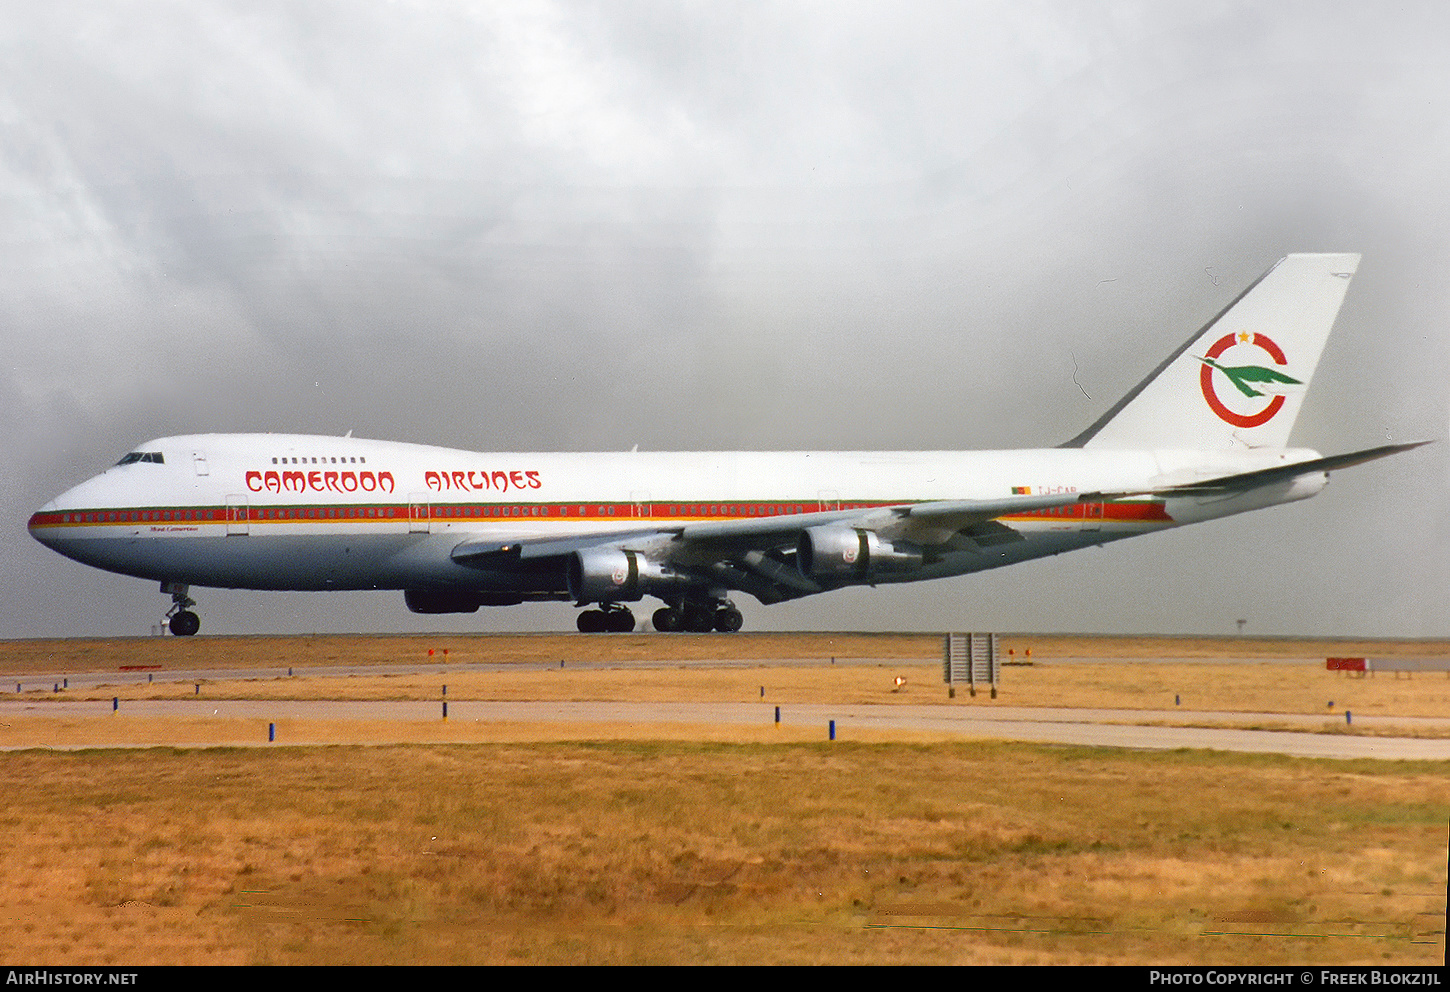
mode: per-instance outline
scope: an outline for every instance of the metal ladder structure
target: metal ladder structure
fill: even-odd
[[[993,633],[947,633],[944,642],[944,680],[949,688],[949,697],[954,698],[956,685],[966,682],[971,696],[975,697],[978,684],[989,685],[992,699],[997,698],[997,687],[1000,676],[997,635]]]

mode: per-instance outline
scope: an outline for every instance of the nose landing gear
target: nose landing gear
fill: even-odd
[[[189,596],[189,587],[183,584],[173,583],[161,583],[161,592],[171,594],[173,603],[165,618],[168,628],[173,635],[182,637],[195,635],[200,630],[200,619],[192,609],[196,604]]]

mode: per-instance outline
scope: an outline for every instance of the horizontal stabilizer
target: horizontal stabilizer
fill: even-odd
[[[1156,490],[1151,494],[1160,496],[1181,495],[1216,495],[1246,490],[1316,472],[1327,472],[1361,464],[1420,447],[1431,442],[1420,441],[1407,443],[1381,446],[1360,451],[1295,463]]]

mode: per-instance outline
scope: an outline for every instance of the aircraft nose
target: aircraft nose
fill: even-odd
[[[104,514],[87,510],[98,505],[97,494],[92,480],[70,489],[44,504],[31,515],[27,528],[32,537],[48,548],[66,557],[88,564],[96,564],[95,555],[98,544],[93,538],[101,536],[93,525],[102,522]]]
[[[46,502],[31,515],[27,528],[32,537],[49,548],[65,553],[63,547],[73,543],[76,536],[71,524],[78,522],[81,518],[73,511],[96,505],[87,489],[92,484],[89,480],[63,492]]]
[[[28,522],[27,529],[32,537],[48,547],[54,547],[58,535],[59,513],[59,508],[57,500],[51,500],[34,512]]]

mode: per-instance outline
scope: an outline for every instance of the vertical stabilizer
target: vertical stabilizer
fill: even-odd
[[[1345,254],[1293,254],[1282,259],[1085,432],[1064,446],[1127,449],[1165,448],[1284,447],[1349,284],[1361,255]]]

